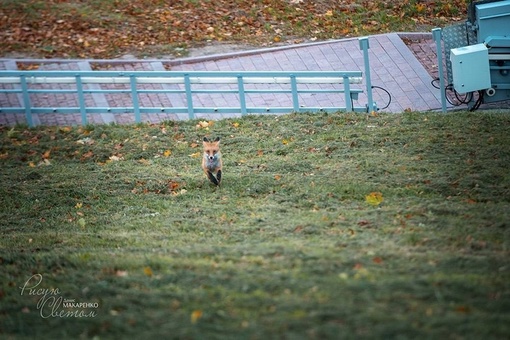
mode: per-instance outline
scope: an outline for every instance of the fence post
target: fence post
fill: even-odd
[[[374,105],[372,93],[371,77],[370,72],[370,67],[368,51],[369,47],[369,42],[367,37],[359,38],[360,48],[363,52],[364,63],[365,69],[365,74],[366,88],[368,100],[367,112],[377,111],[377,107]]]
[[[433,28],[432,31],[433,38],[436,44],[436,51],[438,64],[439,82],[440,82],[441,100],[442,112],[445,113],[447,112],[446,103],[446,99],[445,84],[443,70],[443,55],[441,43],[442,37],[442,30],[439,28]]]
[[[292,95],[293,109],[295,112],[299,112],[300,110],[299,103],[299,99],[297,85],[296,76],[292,74],[290,75],[291,85]]]
[[[346,110],[347,112],[351,112],[353,111],[352,96],[350,89],[350,85],[349,76],[345,75],[343,77],[344,90]]]
[[[135,123],[140,123],[141,121],[141,116],[140,111],[139,102],[136,84],[136,79],[135,75],[131,74],[130,77],[131,93],[135,118]]]
[[[243,80],[243,76],[239,74],[237,77],[238,81],[239,99],[240,103],[241,115],[243,116],[247,114],[246,99],[245,93]]]
[[[24,74],[20,75],[20,79],[23,97],[23,103],[27,122],[30,127],[33,127],[33,121],[31,113],[31,108],[30,97],[28,92],[28,88],[26,80],[26,77]]]
[[[82,80],[81,79],[81,75],[77,74],[75,77],[76,79],[77,93],[78,97],[78,101],[80,109],[81,119],[83,125],[87,125],[86,107],[83,90]]]
[[[185,74],[184,77],[185,86],[186,94],[187,106],[189,119],[194,119],[193,99],[192,98],[191,84],[189,74]]]

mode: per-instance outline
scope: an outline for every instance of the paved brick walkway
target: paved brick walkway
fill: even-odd
[[[329,70],[364,71],[363,58],[358,39],[344,39],[333,41],[246,51],[220,55],[168,60],[14,60],[0,59],[0,70],[26,69],[36,65],[41,70],[75,70],[162,71],[166,70],[225,71],[300,71]],[[408,109],[424,111],[440,109],[440,92],[431,85],[431,80],[437,76],[437,63],[434,44],[430,34],[400,34],[392,33],[369,37],[370,48],[369,53],[372,81],[373,85],[382,87],[389,91],[392,97],[391,104],[383,111],[394,112],[401,112]],[[111,94],[94,93],[86,96],[86,100],[90,105],[102,107],[122,107],[131,106],[130,95],[121,93]],[[140,98],[140,105],[160,107],[167,106],[184,106],[184,98],[175,95],[163,94],[142,94]],[[82,123],[79,114],[49,114],[34,115],[35,124],[54,125],[76,125]],[[97,124],[114,122],[121,124],[135,122],[133,113],[113,114],[107,112],[88,116],[89,122]],[[60,106],[77,106],[76,100],[72,94],[62,94],[53,96],[37,96],[34,105],[52,107],[57,100]],[[164,120],[177,120],[188,119],[186,114],[162,114],[142,115],[142,121],[155,123]],[[225,95],[210,95],[201,99],[203,105],[221,107],[230,99]],[[0,114],[0,125],[10,125],[26,122],[24,115]],[[253,99],[253,105],[264,106],[276,101],[289,100],[273,94],[268,96],[259,96]],[[318,95],[308,98],[307,104],[313,106],[331,106],[331,97]],[[0,94],[0,106],[19,105],[20,96]],[[380,108],[388,105],[388,96],[384,91],[374,88],[374,99]],[[239,115],[212,114],[197,116],[197,118],[218,119]],[[356,104],[364,106],[367,102],[366,94],[361,94]],[[119,85],[94,85],[114,88]]]

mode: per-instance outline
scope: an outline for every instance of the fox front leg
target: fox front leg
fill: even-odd
[[[211,171],[207,171],[207,175],[210,181],[217,186],[219,185],[219,180],[217,179],[216,178]],[[220,177],[221,179],[221,174]]]
[[[221,182],[222,172],[221,170],[218,170],[216,176],[217,181],[218,183],[217,185],[219,186]]]

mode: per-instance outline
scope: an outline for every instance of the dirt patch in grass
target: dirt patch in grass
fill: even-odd
[[[509,285],[510,158],[509,115],[495,112],[425,114],[409,113],[373,116],[350,114],[294,114],[283,116],[255,116],[212,122],[206,131],[197,121],[169,122],[156,125],[110,125],[75,127],[0,127],[1,182],[0,187],[1,224],[0,262],[3,278],[0,287],[0,333],[3,337],[102,338],[169,336],[179,338],[254,338],[271,337],[304,338],[373,337],[504,338],[510,330]],[[221,189],[211,186],[200,169],[200,139],[205,135],[223,137],[224,175]]]

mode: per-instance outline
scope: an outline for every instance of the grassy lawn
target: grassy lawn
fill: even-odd
[[[185,56],[189,48],[210,44],[232,43],[265,46],[276,44],[287,44],[400,31],[425,31],[466,19],[468,0],[446,0],[442,1],[416,0],[395,1],[389,0],[320,0],[316,1],[306,0],[200,0],[169,1],[163,0],[93,0],[83,1],[35,0],[0,0],[0,55],[23,55],[56,58],[111,58],[131,54],[140,57]]]
[[[373,116],[357,114],[293,114],[282,116],[253,116],[198,125],[198,121],[172,122],[156,125],[15,128],[0,127],[0,218],[2,237],[0,241],[0,338],[98,338],[261,339],[389,338],[496,339],[510,335],[510,228],[510,115],[501,112],[409,113]],[[200,170],[202,136],[222,136],[224,164],[223,187],[215,189]]]

